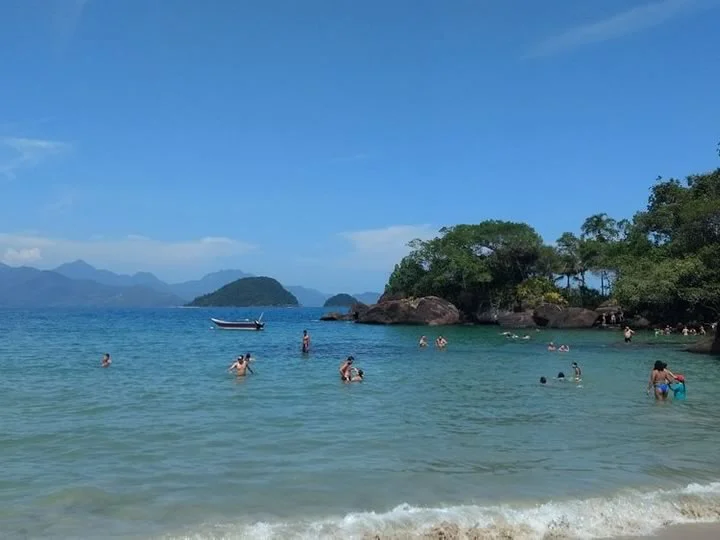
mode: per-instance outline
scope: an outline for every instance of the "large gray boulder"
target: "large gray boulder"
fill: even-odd
[[[366,312],[370,307],[360,302],[355,302],[349,309],[347,313],[335,312],[324,313],[320,318],[321,321],[357,321],[360,317],[360,315]]]
[[[512,314],[514,312],[507,310],[503,310],[492,307],[484,307],[477,310],[472,317],[472,322],[483,325],[495,324],[499,324],[499,319],[503,316]]]
[[[685,349],[689,352],[703,354],[720,355],[720,328],[716,328],[714,339],[711,335]]]
[[[543,304],[535,308],[533,313],[535,322],[538,326],[551,328],[564,329],[579,329],[592,328],[595,324],[599,316],[596,311],[574,307],[563,307],[553,304]]]
[[[348,315],[343,313],[337,312],[330,312],[323,314],[320,318],[321,321],[345,321],[349,320]]]
[[[532,328],[537,326],[537,325],[534,319],[534,315],[532,311],[523,311],[521,312],[507,312],[499,313],[497,317],[497,321],[500,326],[508,328]]]
[[[451,303],[441,298],[432,296],[417,298],[411,298],[385,301],[371,306],[363,312],[358,313],[357,322],[363,324],[406,325],[454,325],[460,323],[461,317],[459,310]]]

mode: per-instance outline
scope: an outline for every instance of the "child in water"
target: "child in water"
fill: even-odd
[[[670,385],[670,387],[673,392],[673,398],[677,400],[684,400],[686,397],[686,392],[685,379],[683,375],[679,374],[675,376],[675,383]]]

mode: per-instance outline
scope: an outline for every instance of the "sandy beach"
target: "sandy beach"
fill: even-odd
[[[620,540],[646,540],[650,539],[661,540],[716,540],[720,538],[720,523],[712,523],[708,524],[693,524],[673,526],[663,530],[652,536],[643,536],[641,537],[635,536],[624,537]]]

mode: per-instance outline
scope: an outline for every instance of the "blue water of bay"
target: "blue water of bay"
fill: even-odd
[[[720,361],[683,352],[682,346],[694,339],[638,333],[631,344],[625,344],[619,331],[531,331],[529,340],[507,340],[497,327],[422,328],[373,326],[319,321],[322,309],[264,309],[265,332],[215,330],[208,318],[256,318],[262,310],[201,309],[0,311],[0,528],[3,538],[402,538],[470,530],[478,538],[593,538],[649,533],[666,524],[720,520],[720,407],[717,402]],[[651,366],[659,358],[688,379],[686,401],[658,403],[644,393]],[[362,384],[341,384],[337,367],[350,353],[367,376]],[[236,355],[252,351],[254,375],[241,379],[225,371]],[[431,342],[440,332],[450,341],[447,350],[419,349],[416,342],[424,332]],[[582,383],[553,381],[560,370],[570,376],[572,360],[582,365]],[[303,328],[312,336],[311,354],[299,353]],[[570,344],[570,353],[549,353],[548,341]],[[112,354],[112,368],[99,368],[104,352]],[[537,383],[540,375],[552,379],[547,387]]]

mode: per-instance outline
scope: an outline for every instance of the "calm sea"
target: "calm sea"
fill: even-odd
[[[0,537],[5,538],[318,538],[412,537],[430,532],[473,532],[477,538],[595,538],[652,532],[665,524],[720,520],[720,362],[680,351],[683,340],[640,334],[627,346],[618,332],[532,332],[530,341],[508,341],[497,328],[395,328],[319,322],[320,309],[267,309],[264,333],[212,330],[209,317],[257,317],[260,310],[169,309],[128,311],[0,311]],[[647,377],[655,359],[662,359],[688,379],[687,401],[657,404],[644,393]],[[338,365],[350,353],[366,373],[365,383],[346,385],[339,382]],[[255,374],[241,381],[225,371],[236,355],[249,351],[256,357]],[[538,384],[539,377],[571,372],[570,361],[579,361],[584,373],[583,383]],[[415,343],[422,332],[432,340],[440,331],[450,340],[447,351],[419,350]],[[302,329],[310,331],[314,348],[309,356],[299,354]],[[549,341],[571,344],[571,353],[548,353],[544,346]],[[104,351],[113,354],[111,369],[98,367]]]

